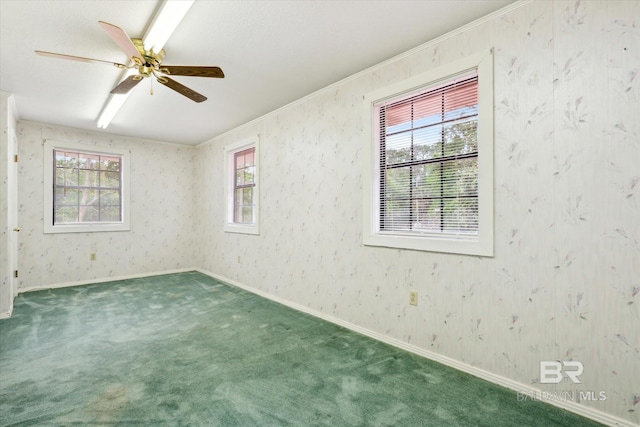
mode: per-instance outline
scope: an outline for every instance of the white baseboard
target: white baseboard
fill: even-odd
[[[199,271],[195,268],[184,268],[182,269],[175,269],[156,272],[150,272],[119,276],[100,278],[78,281],[44,285],[42,286],[32,287],[21,291],[18,293],[24,293],[28,292],[77,286],[99,283],[115,281],[131,279],[147,277],[184,272],[193,271]]]
[[[416,346],[362,327],[344,320],[309,308],[294,302],[289,301],[217,274],[198,268],[196,270],[211,277],[278,303],[282,304],[296,310],[335,324],[382,342],[418,355],[501,386],[529,396],[541,396],[542,391],[530,386],[467,364]],[[551,400],[545,402],[603,424],[611,426],[628,427],[638,427],[631,422],[589,407],[571,401]]]

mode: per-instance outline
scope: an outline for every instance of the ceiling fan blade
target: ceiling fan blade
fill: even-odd
[[[112,24],[103,21],[99,21],[99,25],[103,28],[115,43],[127,54],[128,58],[136,57],[142,59],[137,49],[131,40],[123,29]]]
[[[126,94],[138,84],[142,79],[139,75],[133,75],[128,77],[111,90],[110,94]]]
[[[70,55],[56,53],[44,51],[35,50],[35,53],[42,56],[52,57],[56,58],[72,60],[91,63],[102,63],[112,65],[118,68],[126,68],[126,65],[109,61],[95,59],[89,58]]]
[[[221,68],[213,66],[176,66],[166,65],[162,64],[160,70],[162,72],[171,75],[190,76],[203,77],[224,78],[224,74]]]
[[[158,78],[158,82],[170,88],[194,101],[198,103],[205,101],[207,98],[204,96],[181,84],[169,78],[165,77]]]

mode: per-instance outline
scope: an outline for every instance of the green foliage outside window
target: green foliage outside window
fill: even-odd
[[[117,156],[67,151],[54,150],[55,162],[54,201],[54,224],[114,222],[122,221],[121,158]]]

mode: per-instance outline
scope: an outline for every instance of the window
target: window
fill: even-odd
[[[255,214],[256,208],[253,197],[256,185],[255,172],[255,147],[251,147],[235,153],[234,154],[234,214],[233,222],[237,224],[251,224],[255,223]]]
[[[46,141],[44,149],[44,169],[45,194],[44,209],[44,233],[111,231],[129,230],[128,187],[128,157],[124,151],[109,149],[108,153],[86,145]]]
[[[484,53],[467,58],[450,65],[407,80],[365,96],[365,133],[368,138],[368,148],[365,196],[365,226],[363,240],[368,245],[489,256],[493,256],[493,118],[492,55]]]
[[[251,139],[233,144],[224,147],[226,159],[225,163],[226,167],[225,173],[226,183],[225,188],[227,208],[227,212],[224,231],[251,234],[259,234],[258,209],[258,161],[259,157],[258,138],[256,137]]]

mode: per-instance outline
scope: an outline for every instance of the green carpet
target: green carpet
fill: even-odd
[[[586,426],[598,424],[541,402],[517,400],[516,393],[299,312],[225,284],[200,273],[192,272],[21,294],[16,300],[14,314],[10,319],[0,321],[0,424],[7,426],[48,425],[179,425],[252,426],[286,425],[303,426],[323,425],[338,426]]]

